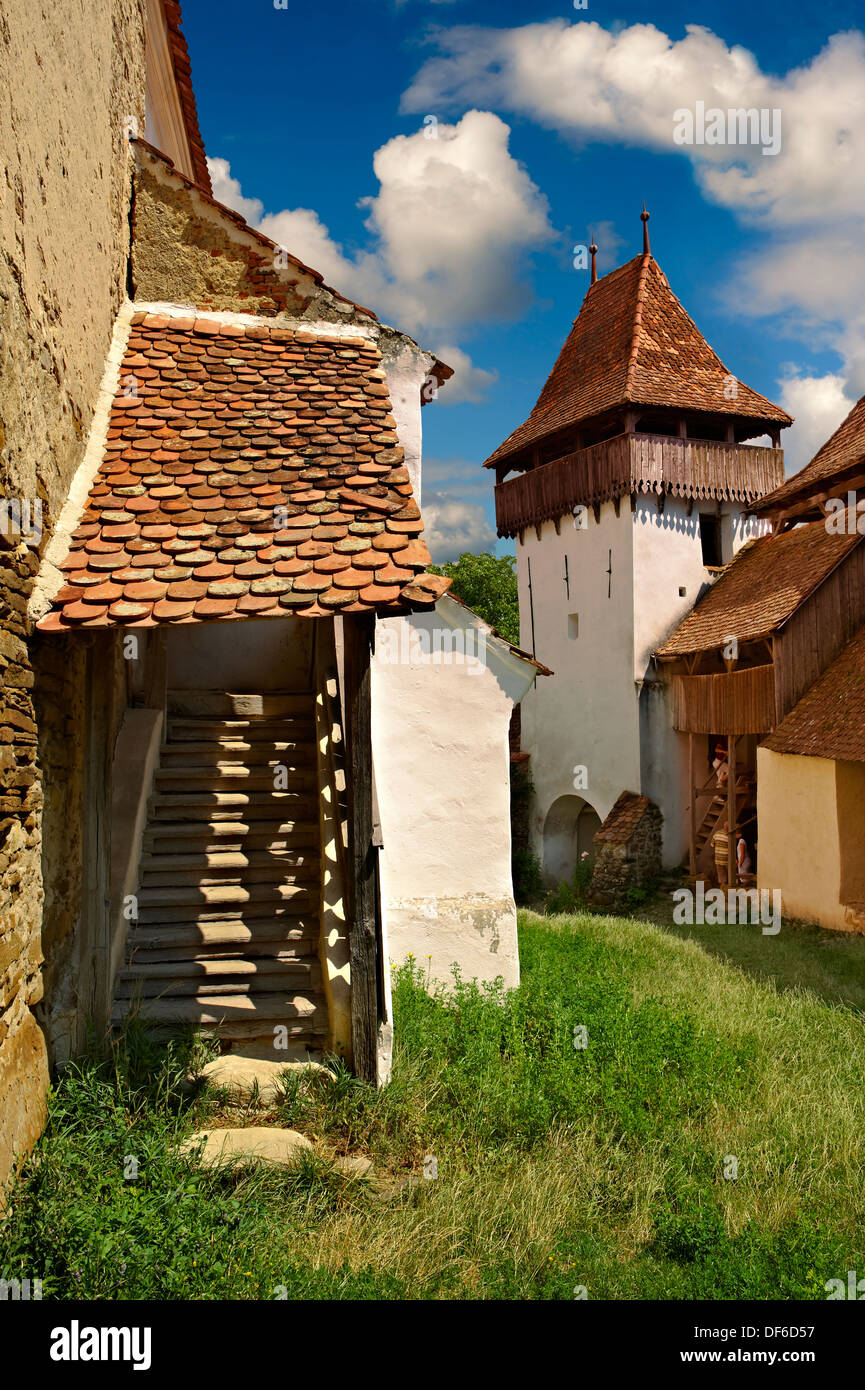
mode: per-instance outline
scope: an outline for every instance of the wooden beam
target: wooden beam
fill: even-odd
[[[349,880],[348,885],[353,1063],[356,1075],[373,1084],[377,1079],[379,969],[380,941],[376,887],[376,852],[373,846],[373,829],[370,655],[374,629],[374,615],[358,614],[344,617],[344,652],[349,824]]]
[[[736,791],[736,735],[732,733],[728,737],[728,784],[727,805],[728,861],[727,869],[728,877],[728,887],[736,887],[736,861],[735,844],[736,838],[735,831],[737,798]]]
[[[692,881],[696,878],[696,796],[695,773],[695,740],[693,732],[688,734],[689,786],[690,790],[689,805],[689,875]]]

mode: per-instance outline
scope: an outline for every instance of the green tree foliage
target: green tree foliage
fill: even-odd
[[[497,556],[488,552],[477,554],[465,552],[455,561],[446,562],[440,566],[430,565],[431,573],[452,577],[453,581],[451,591],[510,642],[519,645],[519,613],[515,555]]]

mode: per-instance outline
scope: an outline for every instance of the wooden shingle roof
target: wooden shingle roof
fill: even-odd
[[[550,435],[597,416],[610,409],[631,405],[674,407],[789,425],[793,417],[743,383],[736,381],[706,341],[673,292],[653,256],[644,253],[591,285],[572,329],[530,415],[485,462],[489,467],[515,456]]]
[[[379,349],[365,337],[330,336],[240,320],[183,317],[140,311],[135,313],[110,418],[104,458],[61,566],[66,581],[38,626],[55,632],[82,626],[135,625],[367,611],[390,613],[431,606],[451,581],[424,573],[430,558],[398,437]]]
[[[764,742],[764,746],[777,753],[796,754],[848,761],[865,762],[865,627],[863,627]]]
[[[844,496],[843,474],[865,466],[865,396],[863,396],[809,463],[753,506],[753,510],[760,513],[780,511],[797,499],[825,491],[834,478],[839,478],[839,495]]]
[[[864,537],[856,534],[829,534],[822,519],[777,535],[761,537],[742,546],[716,582],[654,654],[660,658],[673,658],[721,648],[734,635],[740,643],[765,638],[782,625]]]

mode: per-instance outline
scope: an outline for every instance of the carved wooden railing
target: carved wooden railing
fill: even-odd
[[[525,528],[567,515],[578,504],[588,506],[634,494],[667,494],[698,499],[734,500],[747,504],[768,493],[784,480],[783,450],[762,446],[704,441],[667,436],[633,433],[620,435],[569,454],[496,485],[495,491],[498,534],[511,537]]]

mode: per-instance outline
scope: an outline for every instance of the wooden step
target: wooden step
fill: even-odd
[[[136,966],[157,963],[217,960],[221,961],[270,959],[287,962],[298,961],[316,956],[317,940],[310,936],[306,936],[293,945],[285,941],[261,941],[250,943],[236,943],[224,945],[164,947],[147,950],[141,949],[134,943],[127,943],[127,964]]]
[[[221,720],[310,716],[314,709],[314,696],[309,692],[282,692],[266,693],[228,692],[216,690],[169,690],[167,694],[167,708],[169,715],[207,716]]]
[[[142,855],[141,870],[146,875],[157,875],[162,872],[204,872],[208,870],[223,870],[233,872],[257,868],[272,868],[275,874],[290,872],[292,868],[317,871],[319,864],[318,850],[298,848],[291,846],[278,850],[222,851],[196,853],[184,852],[149,852]]]
[[[127,999],[117,1000],[112,1013],[112,1022],[120,1021],[131,1012],[155,1021],[218,1025],[232,1021],[270,1025],[297,1022],[303,1024],[306,1032],[327,1033],[327,1009],[321,996],[301,993],[269,993],[253,995],[206,995],[172,999],[145,999],[141,1001]]]
[[[186,743],[205,743],[220,744],[243,741],[253,745],[284,741],[308,742],[314,739],[314,722],[311,717],[278,719],[217,720],[213,719],[175,716],[168,718],[166,736],[169,746],[179,748]]]
[[[317,849],[319,841],[319,826],[310,822],[255,822],[223,821],[212,823],[191,821],[187,822],[151,822],[144,834],[142,848],[145,853],[158,854],[199,854],[228,852],[245,853],[259,851],[300,850]]]
[[[315,767],[316,752],[313,740],[287,740],[282,738],[272,740],[190,741],[163,745],[160,757],[160,768],[167,771],[179,766],[192,766],[203,767],[271,764],[276,763],[291,767]]]
[[[254,883],[247,886],[229,883],[220,883],[211,885],[167,886],[145,886],[140,888],[137,895],[139,910],[155,907],[175,907],[227,904],[241,905],[251,902],[274,904],[307,903],[317,896],[306,887],[300,887],[290,883]]]
[[[246,790],[162,792],[152,797],[149,804],[150,830],[154,828],[152,822],[162,820],[183,820],[209,824],[218,820],[263,820],[272,821],[278,817],[284,821],[295,820],[312,821],[318,813],[317,798],[309,795],[307,791],[284,791],[264,793],[257,789]]]
[[[288,915],[282,918],[218,918],[211,920],[136,924],[130,932],[127,941],[127,950],[155,952],[165,950],[197,951],[206,952],[218,950],[257,951],[295,950],[301,952],[305,942],[317,945],[319,930],[318,917],[312,914],[307,917]]]
[[[191,765],[160,769],[156,772],[154,782],[159,794],[175,791],[181,793],[216,792],[237,787],[252,791],[304,791],[310,793],[317,789],[317,776],[313,771],[294,768],[285,764],[269,767],[254,764],[251,769],[242,764],[204,766]]]
[[[174,997],[260,993],[283,990],[290,994],[318,990],[321,982],[320,965],[314,958],[279,960],[268,956],[253,961],[240,958],[155,962],[136,959],[119,974],[115,994],[115,998],[154,998],[162,995]]]
[[[197,886],[204,888],[227,886],[251,887],[283,884],[301,886],[311,889],[318,886],[319,870],[317,865],[289,865],[263,864],[235,870],[213,868],[209,869],[163,870],[145,872],[141,882],[138,896],[140,903],[142,890],[161,889],[193,889]]]
[[[290,918],[303,917],[306,921],[318,913],[318,893],[312,894],[297,888],[293,900],[268,898],[249,902],[228,902],[216,903],[145,906],[139,906],[137,926],[168,925],[175,923],[206,923],[236,921],[284,920]]]
[[[208,887],[222,885],[247,885],[290,884],[317,885],[320,871],[318,863],[302,863],[286,858],[281,861],[274,859],[260,863],[238,867],[218,866],[180,869],[143,867],[140,883],[142,889]]]

